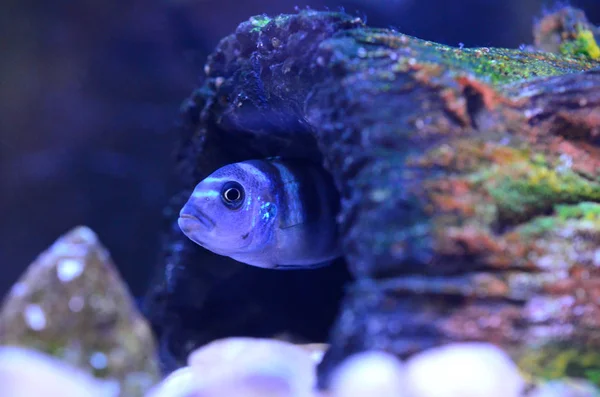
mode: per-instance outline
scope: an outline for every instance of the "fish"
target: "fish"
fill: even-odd
[[[300,161],[272,158],[244,161],[223,166],[198,183],[180,212],[178,220],[179,228],[190,240],[212,252],[255,267],[284,270],[311,269],[326,266],[342,254],[336,217],[339,210],[340,200],[331,175],[319,166]]]

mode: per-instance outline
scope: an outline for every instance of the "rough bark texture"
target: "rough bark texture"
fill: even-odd
[[[600,375],[600,172],[600,67],[599,30],[587,22],[583,12],[567,7],[541,20],[535,29],[536,46],[519,50],[486,48],[468,49],[446,47],[388,30],[367,28],[360,20],[341,13],[306,11],[274,18],[256,17],[240,25],[235,34],[224,39],[207,62],[205,83],[183,107],[185,121],[179,153],[181,173],[187,189],[219,165],[238,160],[271,156],[298,157],[321,163],[333,176],[342,198],[340,218],[346,264],[356,281],[347,294],[330,339],[332,346],[321,366],[321,385],[325,387],[329,371],[348,354],[371,348],[384,349],[403,357],[430,346],[457,340],[486,340],[500,345],[510,352],[525,372],[544,377],[579,376],[598,382]],[[186,269],[201,255],[175,231],[168,247],[167,267]],[[171,303],[175,292],[166,293],[166,281],[157,290]],[[169,304],[153,308],[155,314],[168,310]]]

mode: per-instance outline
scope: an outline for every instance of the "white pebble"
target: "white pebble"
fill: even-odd
[[[384,352],[372,351],[355,354],[344,361],[332,376],[330,389],[332,397],[403,397],[408,395],[404,392],[405,388],[403,378],[403,366],[396,357]]]
[[[162,382],[151,390],[146,397],[226,397],[313,397],[308,393],[294,393],[286,380],[268,375],[233,374],[207,382],[202,377],[197,370],[188,366],[178,369],[171,374]],[[224,367],[220,369],[226,374],[228,368]]]
[[[65,282],[69,282],[81,275],[84,269],[84,265],[81,261],[74,259],[68,258],[60,260],[57,264],[57,275],[60,281]]]
[[[119,397],[121,390],[121,386],[119,381],[115,379],[98,379],[98,385],[97,389],[99,394],[103,397]]]
[[[310,358],[316,363],[314,364],[319,364],[322,360],[324,356],[325,352],[323,351],[312,351],[314,352],[309,352]]]
[[[329,348],[329,344],[319,343],[309,343],[307,344],[299,344],[295,345],[306,351],[315,364],[319,364],[321,362],[326,350]]]
[[[25,308],[23,313],[25,320],[27,324],[32,330],[36,331],[40,331],[45,328],[47,323],[45,314],[43,310],[39,305],[35,304],[28,304]]]
[[[516,366],[506,354],[498,348],[490,344],[475,343],[456,343],[425,351],[414,356],[406,364],[406,388],[411,397],[521,397],[525,383],[521,377]]]
[[[44,396],[69,397],[108,397],[109,394],[100,394],[98,381],[80,370],[70,366],[50,356],[32,350],[14,347],[0,347],[0,397],[21,397]]]
[[[173,372],[158,385],[153,388],[148,394],[147,397],[188,397],[193,394],[196,388],[194,381],[194,373],[190,367],[183,367]]]
[[[315,364],[308,353],[301,348],[286,342],[267,339],[236,337],[215,341],[193,352],[188,359],[188,364],[197,375],[199,391],[205,392],[209,395],[234,395],[244,389],[245,395],[263,395],[303,397],[311,395],[315,384]]]
[[[187,397],[285,397],[315,397],[312,392],[305,390],[304,391],[294,390],[292,385],[285,379],[268,375],[257,374],[243,376],[233,377],[227,381],[217,382],[219,383],[206,384],[196,390],[195,394],[184,396]]]

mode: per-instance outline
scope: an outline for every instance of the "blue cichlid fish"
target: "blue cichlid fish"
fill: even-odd
[[[339,198],[330,176],[320,168],[302,163],[271,159],[245,161],[224,166],[197,184],[191,196],[180,212],[178,223],[185,235],[193,241],[216,254],[223,255],[253,266],[275,269],[301,269],[325,266],[341,254],[337,226],[335,218],[339,207]]]

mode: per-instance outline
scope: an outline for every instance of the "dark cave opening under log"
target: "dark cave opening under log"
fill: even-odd
[[[179,271],[179,279],[173,282],[173,288],[163,287],[159,294],[150,292],[146,312],[150,314],[157,335],[161,341],[161,357],[164,369],[168,372],[184,364],[189,353],[198,347],[217,339],[235,336],[275,338],[301,343],[324,343],[329,340],[330,332],[339,312],[346,287],[352,280],[344,258],[339,258],[327,267],[303,270],[277,270],[263,269],[239,263],[230,258],[214,254],[188,240],[175,226],[169,241],[180,241],[183,246],[182,250],[171,248],[167,249],[173,256],[175,251],[180,257],[172,261],[183,265]],[[196,164],[183,164],[183,179],[187,181],[187,190],[218,168],[229,163],[273,157],[305,161],[322,166],[322,157],[310,127],[298,115],[274,111],[264,114],[254,108],[233,120],[221,119],[219,123],[208,122],[203,132],[198,134],[193,122],[188,132],[188,140],[184,139],[179,150],[195,150],[194,155],[183,155],[184,161],[194,160]],[[180,203],[173,204],[171,219],[178,212]]]

